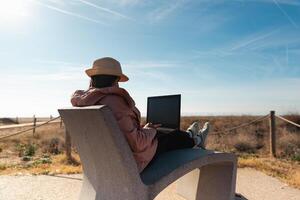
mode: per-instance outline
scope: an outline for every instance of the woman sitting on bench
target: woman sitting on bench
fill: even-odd
[[[86,74],[91,78],[90,87],[87,91],[78,90],[72,95],[71,102],[73,106],[107,105],[111,109],[113,114],[116,119],[120,129],[124,135],[132,151],[140,173],[149,163],[152,159],[165,152],[178,149],[198,147],[205,148],[205,140],[209,131],[209,125],[207,121],[200,131],[199,122],[194,122],[186,131],[176,130],[168,134],[161,133],[156,130],[160,125],[149,123],[143,126],[140,125],[141,116],[139,110],[135,107],[135,103],[134,101],[125,89],[119,87],[118,82],[124,82],[129,80],[127,76],[122,73],[120,62],[112,58],[106,57],[94,61],[92,68],[86,70]]]

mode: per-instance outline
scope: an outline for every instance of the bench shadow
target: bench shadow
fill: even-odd
[[[236,193],[235,196],[235,200],[249,200],[247,198],[242,195],[238,193]]]

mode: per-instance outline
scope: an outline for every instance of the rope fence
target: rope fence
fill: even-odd
[[[244,127],[248,126],[257,122],[260,121],[264,120],[264,119],[269,117],[269,113],[268,115],[263,116],[249,122],[242,124],[238,126],[223,130],[219,131],[216,131],[209,134],[212,135],[219,135],[220,133],[231,132],[231,133],[226,134],[228,135],[234,133],[232,132],[231,131]]]
[[[300,125],[285,118],[280,116],[276,115],[276,117],[286,122],[291,124],[300,128]]]
[[[34,126],[28,129],[24,130],[8,135],[0,137],[0,141],[7,138],[22,134],[26,132],[31,131],[35,132],[35,129],[39,127],[43,126],[47,124],[60,118],[60,115],[59,117],[53,118],[41,124],[37,125],[35,125],[35,122],[37,121],[34,121],[33,125]]]
[[[217,131],[210,133],[210,135],[221,135],[221,133],[224,133],[224,136],[236,133],[232,131],[249,126],[258,122],[266,119],[269,118],[270,136],[270,154],[272,157],[276,157],[276,130],[275,117],[295,126],[300,128],[300,125],[281,116],[275,115],[275,111],[270,111],[270,114],[260,117],[249,122],[244,123],[234,127],[228,129]],[[51,115],[50,120],[38,125],[36,125],[36,119],[34,116],[33,127],[8,135],[0,137],[0,141],[5,139],[8,138],[22,134],[29,131],[33,131],[33,135],[35,133],[35,129],[50,123],[51,122],[61,118],[60,116],[53,119]],[[66,139],[69,147],[67,149],[68,155],[72,153],[70,153],[71,140],[68,132],[66,129]],[[60,123],[62,127],[62,119]]]

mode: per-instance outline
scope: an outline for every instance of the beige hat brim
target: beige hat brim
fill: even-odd
[[[88,76],[91,77],[97,75],[111,75],[118,76],[120,77],[119,82],[125,82],[129,80],[129,78],[124,74],[116,74],[109,71],[106,71],[106,72],[102,70],[101,71],[97,69],[93,68],[89,68],[91,69],[88,69],[85,71]]]

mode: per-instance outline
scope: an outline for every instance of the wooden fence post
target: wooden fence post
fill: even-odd
[[[34,136],[36,129],[36,118],[34,114],[33,119],[33,136]]]
[[[275,111],[270,111],[269,125],[270,129],[270,156],[272,157],[276,157],[276,128],[275,115]]]
[[[62,118],[60,116],[60,128],[62,128],[63,122]]]
[[[73,161],[71,153],[71,138],[69,133],[67,129],[65,129],[65,143],[66,151],[66,155],[68,162],[72,162]]]

